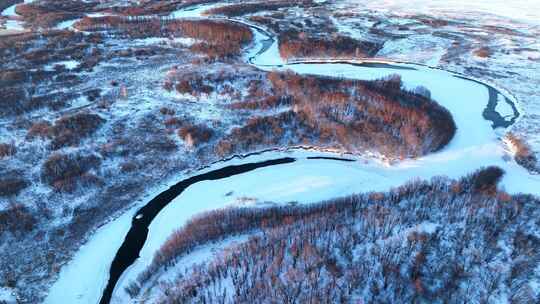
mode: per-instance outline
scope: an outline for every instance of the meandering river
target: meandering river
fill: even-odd
[[[501,140],[502,135],[519,117],[518,102],[510,93],[477,79],[431,67],[410,63],[367,60],[305,60],[287,63],[279,55],[277,38],[266,29],[238,18],[224,18],[230,21],[244,23],[254,31],[254,41],[244,54],[245,61],[262,70],[289,69],[298,73],[371,80],[398,73],[407,87],[412,88],[421,85],[429,89],[433,98],[452,113],[458,129],[454,138],[442,151],[417,159],[406,160],[390,166],[368,157],[342,157],[338,154],[296,150],[291,151],[268,151],[213,165],[198,174],[183,179],[158,194],[137,210],[133,210],[97,231],[70,263],[63,267],[58,280],[51,289],[45,303],[108,303],[115,300],[115,294],[123,292],[122,288],[151,262],[154,253],[174,229],[180,228],[187,219],[202,210],[222,207],[224,184],[232,190],[253,195],[258,198],[284,202],[297,199],[308,202],[365,191],[383,191],[418,177],[425,179],[440,175],[458,178],[483,166],[497,165],[507,171],[502,183],[508,192],[540,194],[540,177],[530,174],[512,160],[503,157],[509,153]],[[202,15],[205,10],[216,5],[206,5],[175,12],[173,17],[208,18]],[[512,110],[512,114],[496,112],[498,102],[505,102]],[[189,208],[198,204],[204,204],[198,208]],[[209,202],[200,203],[197,199]]]

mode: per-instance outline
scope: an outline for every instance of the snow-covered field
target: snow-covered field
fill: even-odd
[[[62,66],[67,69],[70,70],[76,69],[80,64],[81,63],[75,60],[68,60],[66,61],[61,61],[52,63],[45,65],[44,69],[47,70],[53,70],[58,64],[58,66]]]
[[[540,1],[520,0],[507,1],[501,0],[476,0],[472,1],[462,0],[383,0],[379,1],[359,0],[344,0],[337,3],[345,2],[349,4],[357,5],[365,9],[373,9],[382,10],[390,12],[397,12],[405,14],[412,13],[423,13],[429,15],[437,14],[435,13],[454,15],[471,15],[477,17],[481,17],[490,14],[517,20],[531,22],[529,23],[540,24]]]
[[[5,287],[0,287],[0,303],[8,303],[6,304],[16,303],[16,301],[17,301],[13,291],[9,288]]]
[[[490,122],[481,118],[489,97],[486,87],[472,81],[458,78],[445,71],[412,64],[394,64],[408,69],[395,69],[387,67],[363,67],[343,63],[323,64],[306,63],[286,65],[280,57],[277,40],[259,54],[269,37],[262,31],[255,31],[255,42],[245,53],[245,60],[264,70],[270,70],[281,64],[280,69],[289,69],[302,74],[312,74],[371,80],[399,73],[407,87],[412,89],[420,85],[429,88],[433,98],[451,111],[458,127],[455,138],[443,151],[422,158],[389,165],[375,158],[355,156],[359,161],[350,163],[328,160],[307,160],[308,156],[335,156],[337,154],[298,150],[265,153],[214,165],[204,171],[225,166],[289,156],[299,158],[295,163],[265,168],[219,181],[203,182],[190,187],[161,212],[152,223],[147,241],[137,262],[124,273],[115,290],[112,302],[123,303],[129,301],[124,289],[150,262],[155,252],[172,232],[181,227],[192,216],[211,209],[250,205],[258,206],[267,202],[284,204],[293,201],[308,203],[358,192],[386,190],[416,178],[427,179],[439,175],[459,178],[483,166],[496,165],[507,171],[501,185],[509,192],[540,194],[540,176],[531,175],[511,159],[511,152],[502,140],[506,129],[492,130]],[[485,80],[507,89],[501,91],[515,102],[524,115],[513,128],[528,135],[527,139],[540,151],[540,133],[534,119],[540,111],[540,98],[537,90],[540,80],[537,72],[540,67],[540,45],[536,33],[540,33],[540,1],[449,1],[391,0],[379,1],[325,1],[335,11],[380,15],[399,26],[410,24],[412,16],[423,14],[469,22],[477,18],[477,25],[503,25],[519,31],[523,36],[512,38],[505,34],[492,34],[491,30],[456,26],[433,30],[422,27],[407,37],[387,41],[372,63],[388,60],[419,63],[458,72]],[[96,303],[106,285],[111,262],[129,228],[135,210],[169,186],[192,173],[182,172],[155,189],[140,189],[145,196],[119,217],[96,231],[68,264],[62,267],[58,280],[49,293],[46,303]],[[134,116],[156,109],[155,100],[163,100],[172,103],[180,103],[186,99],[153,89],[160,86],[160,74],[177,62],[173,59],[160,65],[160,71],[146,58],[146,67],[137,70],[138,81],[129,88],[130,99],[112,105],[111,116],[122,117],[131,122]],[[479,40],[469,39],[465,34],[473,33],[479,37],[489,37],[497,51],[491,58],[477,58],[469,53],[458,62],[449,60],[448,50],[467,49],[433,33],[464,32],[460,38],[477,48]],[[191,45],[198,41],[179,37],[174,39],[153,37],[128,41],[106,41],[121,50],[126,45],[137,47]],[[232,119],[209,105],[215,96],[210,94],[206,100],[182,104],[195,118],[207,121]],[[375,22],[353,16],[346,20],[332,18],[341,33],[360,39],[371,35],[357,29],[373,27]],[[88,81],[74,90],[110,82],[110,78],[90,79],[93,75],[114,70],[111,77],[123,79],[123,72],[115,69],[119,64],[133,63],[119,60],[99,64],[94,74],[87,73]],[[211,4],[171,12],[169,16],[175,18],[201,18],[204,11],[217,5]],[[23,30],[23,24],[16,14],[14,5],[1,12],[8,30]],[[62,60],[47,64],[44,70],[51,70],[60,64],[68,70],[79,69],[79,60]],[[512,108],[500,97],[496,109],[504,118],[512,114]],[[17,290],[0,288],[0,301],[14,301]],[[211,250],[204,247],[197,257],[191,256],[182,262],[190,263],[211,257]],[[89,205],[91,201],[86,195],[71,201],[71,207]],[[56,29],[73,29],[74,19],[61,22]],[[72,107],[87,106],[86,98],[81,97]],[[22,133],[9,138],[25,138]],[[105,16],[101,12],[88,17]],[[234,21],[246,23],[240,17]],[[47,115],[57,115],[45,109]],[[184,150],[176,153],[180,159]],[[504,18],[512,21],[503,24]]]
[[[113,302],[123,303],[128,300],[123,288],[150,263],[155,252],[173,231],[179,228],[192,216],[204,211],[219,208],[263,202],[285,203],[293,201],[308,203],[359,192],[386,190],[416,178],[428,179],[440,175],[458,178],[483,166],[496,165],[507,171],[501,185],[510,193],[524,193],[540,194],[540,177],[532,175],[513,161],[505,160],[508,153],[500,138],[502,134],[492,129],[489,122],[481,117],[488,100],[488,92],[485,86],[472,81],[455,77],[449,72],[413,65],[404,65],[415,69],[397,69],[357,66],[346,64],[316,64],[306,63],[284,66],[299,73],[324,75],[363,79],[374,79],[397,73],[401,75],[406,85],[411,88],[421,85],[430,89],[433,98],[450,110],[458,127],[457,135],[443,151],[415,160],[408,160],[389,166],[374,159],[364,159],[351,163],[329,160],[307,160],[307,156],[321,155],[321,153],[300,151],[284,152],[269,152],[239,160],[232,160],[226,164],[244,163],[287,156],[298,157],[298,162],[270,167],[221,180],[201,182],[190,187],[163,210],[150,225],[148,238],[140,254],[140,258],[125,272],[113,294]],[[63,268],[59,279],[52,289],[45,303],[55,303],[61,298],[72,303],[95,303],[107,281],[108,275],[108,266],[129,226],[132,212],[128,212],[120,218],[99,230],[72,261]],[[283,64],[275,43],[265,52],[251,62],[266,69],[272,69],[268,65]],[[263,34],[256,33],[257,45],[262,45]],[[210,167],[214,169],[226,165],[220,164]]]

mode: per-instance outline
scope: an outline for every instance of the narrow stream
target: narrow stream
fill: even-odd
[[[205,173],[188,178],[179,182],[167,190],[161,193],[150,201],[143,207],[139,209],[133,218],[131,227],[115,257],[111,265],[109,279],[100,301],[101,304],[109,303],[118,280],[122,274],[138,257],[140,251],[144,245],[148,234],[148,228],[152,221],[163,208],[190,186],[201,181],[216,180],[225,178],[255,170],[261,168],[294,162],[295,158],[280,158],[261,162],[230,166]]]

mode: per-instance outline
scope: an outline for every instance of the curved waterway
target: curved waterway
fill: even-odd
[[[300,200],[310,202],[364,191],[384,191],[418,177],[425,179],[440,175],[458,178],[481,167],[495,165],[507,171],[501,185],[509,192],[540,194],[540,179],[507,158],[508,151],[501,141],[501,134],[519,118],[517,100],[508,92],[476,79],[439,69],[413,63],[370,60],[349,60],[337,59],[305,60],[287,63],[280,57],[277,38],[268,30],[240,19],[224,18],[230,21],[244,23],[254,31],[254,43],[246,50],[245,61],[262,70],[288,69],[300,74],[305,74],[368,80],[399,74],[408,89],[421,85],[429,89],[433,98],[452,113],[458,129],[454,138],[442,151],[418,159],[402,161],[389,167],[373,158],[343,157],[336,153],[316,153],[312,151],[269,151],[251,154],[246,158],[228,160],[225,164],[235,164],[216,169],[212,166],[205,172],[182,180],[153,198],[140,209],[131,211],[100,229],[62,270],[58,280],[51,289],[45,303],[109,303],[133,279],[151,262],[154,252],[174,230],[182,226],[194,213],[226,206],[219,203],[233,193],[251,195],[260,200],[284,202]],[[203,11],[216,5],[207,5],[172,13],[174,17],[204,18]],[[501,113],[497,111],[499,103],[506,103],[511,113]],[[118,302],[122,302],[122,296],[118,296]]]
[[[205,173],[193,176],[179,182],[165,191],[159,194],[138,211],[133,218],[131,227],[126,236],[111,265],[109,280],[102,297],[99,303],[109,303],[116,283],[122,274],[139,256],[139,252],[142,248],[147,238],[149,226],[160,211],[187,188],[192,185],[201,181],[216,180],[225,178],[255,170],[261,168],[294,162],[295,158],[282,158],[278,159],[239,165],[229,166]]]

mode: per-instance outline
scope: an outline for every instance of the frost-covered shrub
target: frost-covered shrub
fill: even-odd
[[[28,78],[28,73],[22,70],[14,70],[5,69],[1,71],[0,72],[0,84],[6,87],[16,85],[22,83],[24,83]]]
[[[51,148],[55,150],[68,146],[75,146],[79,144],[81,140],[91,135],[101,127],[105,121],[105,120],[98,115],[92,113],[83,112],[70,115],[66,115],[58,119],[54,123],[54,125],[47,121],[42,120],[34,122],[29,129],[27,134],[27,138],[32,139],[38,137],[51,139]]]
[[[177,83],[175,87],[177,91],[182,94],[188,94],[198,96],[202,94],[211,94],[215,89],[211,86],[203,83],[203,79],[198,77],[197,78],[186,80],[182,80]]]
[[[92,134],[106,121],[96,114],[88,113],[83,113],[64,116],[57,120],[51,130],[52,136],[52,140],[51,144],[53,149],[58,149],[62,147],[78,145],[82,139]]]
[[[19,204],[13,204],[7,209],[0,212],[0,236],[6,232],[10,232],[16,234],[21,233],[25,233],[29,232],[33,230],[37,222],[36,218],[28,208],[23,205]]]
[[[161,107],[160,109],[160,113],[164,115],[171,116],[175,114],[175,110],[167,107]]]
[[[532,150],[529,146],[524,139],[512,133],[506,134],[506,139],[513,145],[516,151],[514,157],[517,163],[529,170],[536,171],[540,171],[538,167],[538,162],[537,158]]]
[[[488,167],[472,175],[471,179],[473,184],[473,189],[477,191],[495,191],[497,185],[503,176],[504,175],[504,171],[498,167]]]
[[[13,145],[15,144],[4,143],[0,143],[0,159],[12,156],[16,154],[16,147]]]
[[[164,125],[168,128],[178,128],[182,126],[187,123],[185,121],[177,117],[170,117],[166,119],[165,118]]]
[[[0,197],[13,196],[18,195],[23,189],[27,188],[30,184],[28,180],[24,176],[22,172],[18,170],[10,170],[6,171],[0,171]]]
[[[417,86],[413,91],[413,93],[423,96],[429,99],[431,99],[431,94],[430,90],[423,86]]]
[[[207,142],[211,139],[214,134],[213,130],[204,124],[192,125],[190,124],[179,129],[178,134],[186,143],[190,147],[196,147],[203,143]]]
[[[34,122],[29,129],[27,134],[27,138],[32,139],[38,137],[43,138],[47,138],[51,136],[52,130],[52,124],[49,122],[44,120],[41,120]]]
[[[488,47],[481,47],[475,50],[474,51],[474,55],[481,58],[486,58],[490,57],[493,53],[493,51]]]
[[[46,160],[42,167],[41,172],[42,180],[56,190],[69,192],[74,190],[78,182],[88,181],[86,182],[96,183],[95,176],[88,174],[90,170],[94,170],[99,168],[101,161],[97,156],[93,155],[69,154],[54,153]]]
[[[0,100],[0,116],[17,115],[22,113],[27,112],[35,108],[35,107],[29,100],[25,89],[20,87],[4,87],[0,89],[0,96],[3,96]]]

